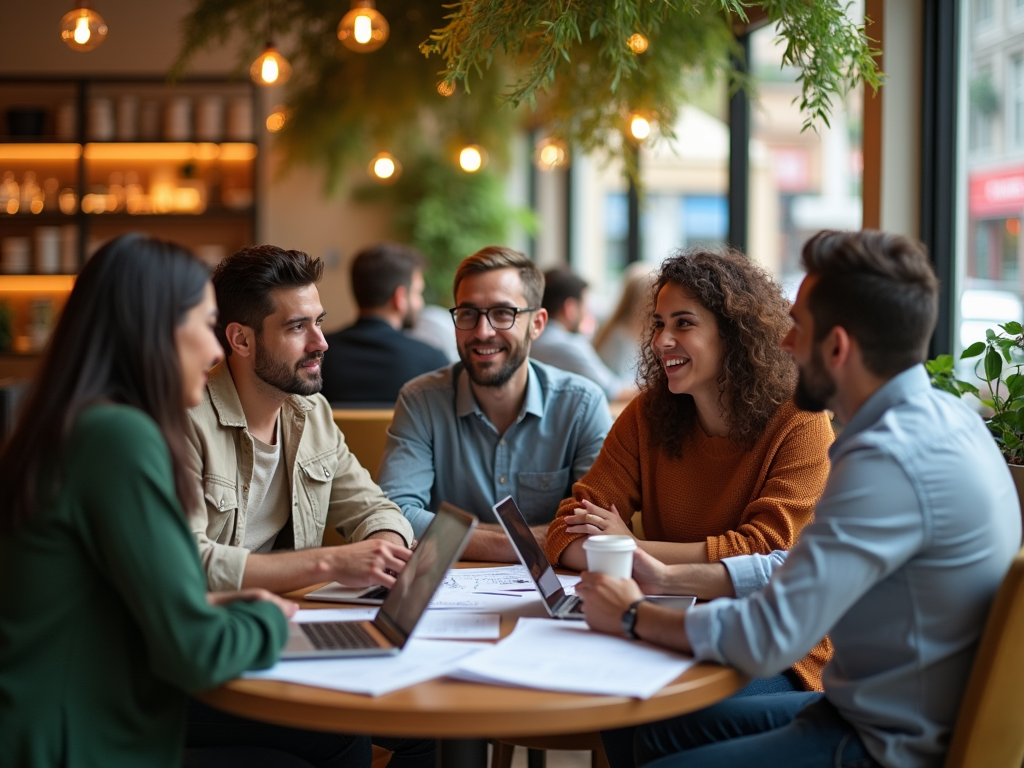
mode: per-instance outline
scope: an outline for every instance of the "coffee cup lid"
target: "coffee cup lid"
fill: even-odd
[[[583,544],[584,550],[595,550],[613,552],[621,552],[634,551],[637,547],[634,537],[623,535],[595,535],[589,537]]]

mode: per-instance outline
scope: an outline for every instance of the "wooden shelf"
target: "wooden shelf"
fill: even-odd
[[[76,275],[60,274],[1,274],[0,279],[0,294],[7,293],[51,293],[60,294],[70,292],[76,279]]]

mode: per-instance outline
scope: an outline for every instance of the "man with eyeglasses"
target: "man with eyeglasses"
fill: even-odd
[[[525,255],[505,247],[490,246],[465,259],[455,273],[453,318],[460,363],[420,376],[404,386],[399,395],[377,482],[393,502],[397,503],[419,537],[443,500],[475,513],[482,521],[464,555],[468,559],[515,562],[517,557],[495,520],[490,506],[512,494],[543,546],[547,528],[561,500],[571,494],[572,484],[589,470],[612,423],[604,393],[586,378],[529,360],[531,342],[543,332],[548,314],[540,306],[544,285],[543,275]]]

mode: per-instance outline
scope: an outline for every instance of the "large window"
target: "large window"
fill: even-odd
[[[966,102],[961,112],[967,140],[961,168],[962,188],[961,251],[957,256],[958,285],[956,351],[984,338],[985,329],[1008,320],[1022,320],[1021,223],[1024,216],[1024,18],[1020,18],[1024,5],[1018,1],[966,0],[962,18],[962,68]]]

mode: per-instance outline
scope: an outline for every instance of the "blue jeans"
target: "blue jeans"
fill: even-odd
[[[631,768],[678,750],[669,748],[668,752],[660,752],[651,756],[651,750],[640,742],[640,735],[650,732],[655,733],[660,726],[674,727],[688,716],[682,716],[659,723],[608,730],[600,733],[610,768]],[[797,692],[802,691],[802,684],[792,669],[785,672],[768,678],[755,678],[746,686],[724,702],[709,707],[712,717],[726,717],[718,713],[718,708],[733,698]]]
[[[428,740],[373,737],[362,735],[350,735],[290,728],[251,720],[214,709],[194,699],[190,699],[184,765],[188,768],[371,768],[372,743],[394,752],[388,768],[435,768],[435,741]]]
[[[745,768],[755,764],[760,768],[882,768],[866,750],[858,734],[820,693],[789,693],[731,698],[703,710],[673,719],[639,727],[635,743],[637,764],[653,768]]]

